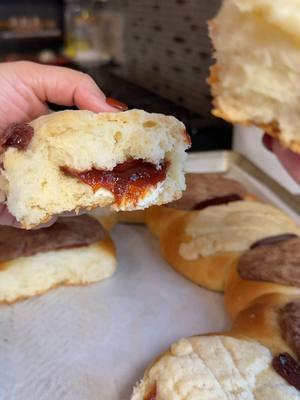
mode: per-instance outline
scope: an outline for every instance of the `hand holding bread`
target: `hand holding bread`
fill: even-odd
[[[1,88],[0,95],[1,102],[0,119],[0,144],[2,145],[4,137],[4,132],[11,124],[28,122],[42,115],[49,113],[47,102],[68,106],[74,106],[95,112],[117,112],[119,107],[111,106],[103,93],[90,76],[81,72],[65,68],[52,66],[47,66],[29,62],[0,63],[0,84]],[[9,212],[3,201],[1,193],[0,200],[0,225],[20,226],[13,215]],[[54,217],[52,223],[56,221]],[[113,102],[114,105],[119,105]]]
[[[0,223],[15,225],[28,229],[54,222],[58,215],[82,209],[88,210],[98,207],[110,206],[118,210],[128,210],[143,209],[149,205],[165,203],[179,198],[184,187],[183,164],[185,156],[184,152],[190,145],[190,140],[182,123],[171,117],[134,110],[123,113],[115,112],[126,108],[121,103],[107,99],[91,78],[87,74],[58,67],[49,67],[27,62],[0,64],[0,80],[2,92],[5,96],[0,114],[0,123],[1,169],[0,184],[1,196]],[[49,113],[46,101],[68,106],[76,106],[83,110]],[[16,85],[22,90],[14,90]]]

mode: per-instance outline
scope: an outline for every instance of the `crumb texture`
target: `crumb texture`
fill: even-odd
[[[142,209],[152,204],[162,204],[179,198],[185,187],[183,169],[185,151],[188,146],[184,125],[173,117],[156,114],[150,114],[137,109],[120,113],[105,113],[97,114],[86,111],[62,111],[38,118],[29,124],[34,128],[34,135],[27,149],[23,151],[10,147],[4,152],[2,177],[5,178],[0,187],[7,197],[7,204],[10,211],[25,228],[29,228],[49,219],[55,214],[82,208],[91,209],[97,207],[110,206],[114,209],[123,210]],[[90,186],[73,177],[67,176],[60,168],[65,167],[79,171],[88,171],[92,169],[110,170],[129,159],[140,159],[158,166],[163,159],[169,163],[166,179],[148,190],[136,204],[127,201],[117,204],[112,193],[106,189],[100,188],[94,192]]]
[[[300,152],[300,124],[298,116],[300,111],[300,93],[299,89],[300,75],[300,9],[298,0],[287,0],[283,2],[279,0],[224,0],[221,9],[215,18],[210,24],[210,34],[215,50],[216,64],[213,68],[210,80],[214,97],[215,114],[235,123],[252,123],[264,128],[271,134],[278,136],[282,143],[296,151]]]

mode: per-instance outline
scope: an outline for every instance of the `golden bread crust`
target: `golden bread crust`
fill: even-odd
[[[85,253],[84,259],[80,257],[79,253],[73,258],[69,260],[72,261],[76,260],[82,264],[81,274],[79,275],[77,270],[76,275],[70,276],[68,279],[55,281],[55,278],[48,284],[42,288],[36,283],[32,286],[27,288],[27,294],[18,294],[17,289],[12,297],[11,292],[5,293],[5,288],[1,288],[0,304],[10,304],[27,299],[34,296],[38,296],[58,287],[63,286],[78,286],[91,284],[111,276],[116,268],[116,252],[114,244],[107,231],[103,239],[89,246],[83,246],[84,251],[89,250],[91,254],[97,252],[99,261],[102,265],[104,276],[100,273],[95,275],[96,278],[86,278],[84,275],[84,263],[86,259],[86,268],[97,268],[99,267],[95,264],[91,267],[89,263],[89,258],[87,253]],[[11,269],[19,268],[19,263],[22,263],[24,258],[3,262],[0,263],[0,281],[6,279],[2,273],[9,274]],[[40,275],[42,270],[46,280],[48,279],[47,275],[47,271],[42,264],[40,272],[37,266],[35,266],[35,270],[32,270],[26,278],[26,282],[31,278],[34,282],[35,272]],[[30,263],[34,264],[34,259],[38,257],[41,254],[43,255],[43,261],[45,262],[47,258],[47,252],[25,258],[29,259]],[[58,258],[61,252],[63,252],[65,259],[68,254],[72,254],[73,249],[65,249],[56,251]],[[21,271],[28,267],[26,264],[20,264]],[[60,268],[64,267],[68,269],[68,265],[64,266],[60,265]],[[80,251],[81,247],[74,250]],[[54,252],[48,252],[49,255]],[[107,263],[107,271],[105,263]]]
[[[231,319],[234,321],[238,314],[247,309],[254,300],[262,296],[275,293],[285,295],[297,295],[300,293],[300,289],[292,286],[282,285],[273,283],[258,281],[246,280],[241,278],[237,270],[238,259],[237,258],[228,275],[228,280],[226,285],[224,299],[225,303],[225,307]]]
[[[237,318],[233,322],[232,332],[236,334],[248,336],[261,343],[268,348],[275,354],[286,352],[290,353],[294,357],[296,356],[291,348],[282,337],[282,334],[279,323],[279,314],[283,307],[289,302],[300,298],[297,295],[293,296],[276,293],[271,293],[257,298],[244,310],[238,314]]]
[[[223,291],[224,289],[228,271],[230,270],[231,266],[239,255],[239,253],[233,252],[224,252],[205,257],[198,258],[195,260],[188,260],[182,257],[179,251],[180,245],[190,239],[188,235],[185,232],[186,219],[184,214],[183,216],[174,218],[172,222],[168,224],[167,229],[160,231],[160,248],[164,257],[173,268],[191,281],[208,289],[218,291]]]

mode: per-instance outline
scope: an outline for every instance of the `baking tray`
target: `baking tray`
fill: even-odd
[[[112,233],[118,252],[118,270],[111,279],[86,287],[60,288],[40,297],[0,308],[0,400],[128,400],[134,384],[142,375],[149,362],[173,342],[181,337],[212,331],[220,331],[229,328],[229,322],[223,308],[223,296],[196,286],[170,268],[161,258],[157,241],[144,226],[117,225]],[[231,152],[190,153],[187,165],[187,172],[221,172],[240,181],[257,197],[281,207],[294,217],[299,219],[299,202],[270,178],[243,157]]]

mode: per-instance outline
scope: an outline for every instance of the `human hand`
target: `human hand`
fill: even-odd
[[[275,154],[281,163],[290,175],[296,182],[300,184],[300,154],[295,153],[288,149],[283,147],[276,139],[273,139],[270,135],[266,134],[263,137],[263,144],[267,149]]]
[[[59,105],[68,106],[76,106],[81,109],[89,110],[95,112],[115,112],[119,110],[124,110],[126,106],[112,99],[108,99],[90,76],[81,72],[66,68],[53,66],[47,66],[30,62],[20,61],[21,62],[4,63],[0,63],[0,136],[11,123],[27,122],[49,112],[46,102],[54,103]],[[8,211],[4,204],[0,202],[0,225],[5,225],[18,226],[16,220]],[[54,223],[55,219],[50,222]]]

